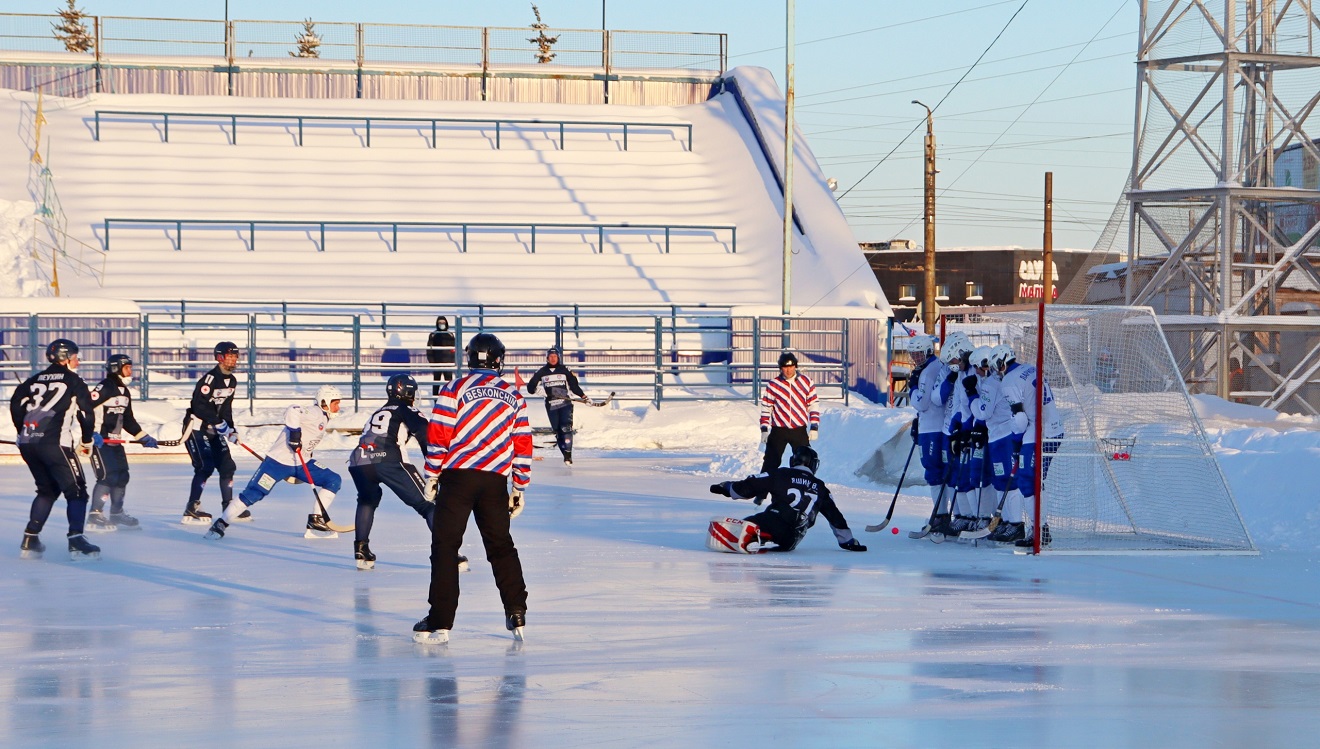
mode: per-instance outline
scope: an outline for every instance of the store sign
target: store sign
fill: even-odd
[[[1042,260],[1022,260],[1019,264],[1019,269],[1018,274],[1020,279],[1024,281],[1044,281],[1043,276],[1044,264]],[[1053,280],[1057,282],[1059,275],[1057,264],[1051,261],[1051,276]]]
[[[1043,284],[1039,283],[1032,283],[1020,282],[1017,295],[1020,300],[1037,299],[1041,299],[1043,295]],[[1057,300],[1059,293],[1059,289],[1057,285],[1052,283],[1051,288],[1052,292],[1051,301]]]

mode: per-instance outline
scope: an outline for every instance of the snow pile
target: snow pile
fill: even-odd
[[[34,236],[35,228],[34,214],[35,204],[29,200],[7,201],[0,198],[0,298],[11,298],[45,296],[50,294],[50,287],[46,280],[40,276],[37,266],[28,249]]]

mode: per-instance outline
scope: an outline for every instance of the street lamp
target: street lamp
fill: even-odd
[[[935,262],[935,176],[937,172],[935,165],[935,139],[933,133],[933,109],[916,99],[911,102],[926,109],[926,134],[924,144],[924,197],[923,204],[925,285],[923,303],[923,315],[925,334],[934,336],[936,328],[935,291],[936,281]]]

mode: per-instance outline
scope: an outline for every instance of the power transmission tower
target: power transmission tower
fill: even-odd
[[[1320,148],[1308,133],[1309,119],[1320,102],[1320,25],[1311,0],[1141,0],[1135,144],[1129,189],[1130,217],[1125,293],[1127,303],[1155,306],[1189,383],[1204,391],[1264,406],[1320,414],[1320,317],[1283,314],[1320,290],[1320,247]],[[1230,360],[1236,357],[1247,370],[1245,381],[1231,376]]]

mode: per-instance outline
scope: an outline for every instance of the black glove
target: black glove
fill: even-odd
[[[867,546],[860,544],[855,538],[839,544],[840,548],[844,550],[858,552],[863,552],[867,551]]]
[[[976,423],[971,430],[971,444],[975,447],[984,448],[988,443],[988,431],[987,426],[983,423]]]
[[[949,374],[946,377],[946,382],[951,383],[951,384],[956,382],[958,377],[958,372],[954,370],[950,370]]]
[[[716,484],[711,484],[708,490],[712,493],[728,497],[729,495],[726,483],[718,483]]]
[[[978,397],[977,384],[977,377],[974,375],[970,375],[963,380],[963,385],[969,399],[974,399]]]
[[[301,432],[301,428],[288,429],[288,434],[286,441],[289,449],[294,452],[298,452],[302,448]]]
[[[912,422],[910,432],[911,438],[914,443],[918,441],[919,433],[919,419],[914,418]]]

